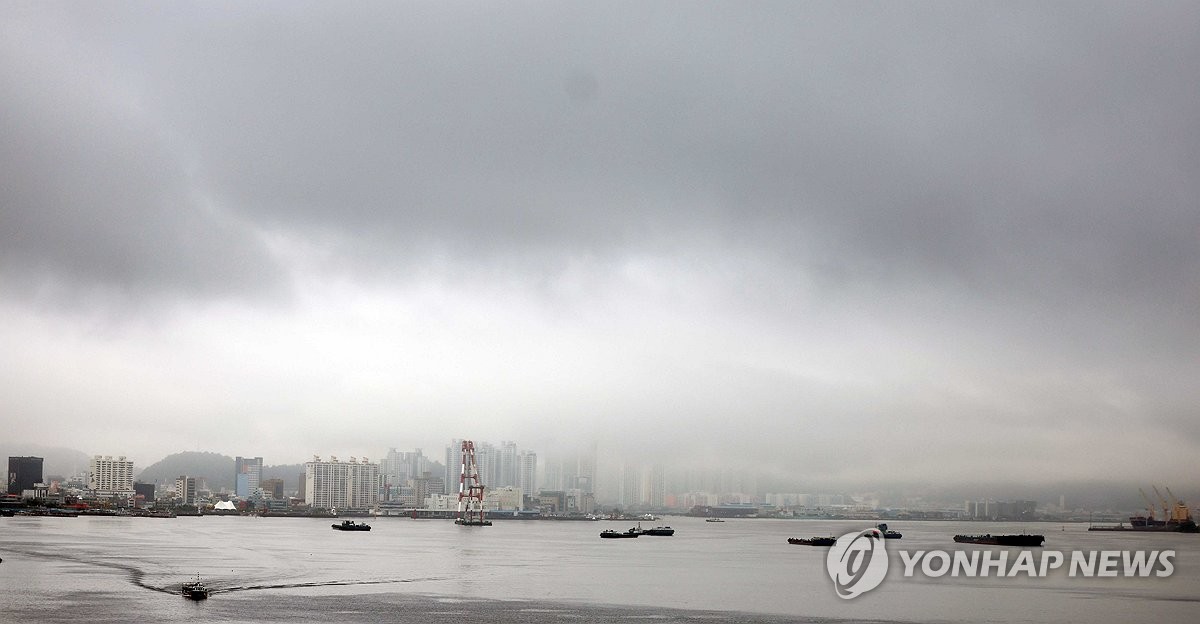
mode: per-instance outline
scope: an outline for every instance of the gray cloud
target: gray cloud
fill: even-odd
[[[402,298],[424,288],[446,289],[500,317],[522,310],[530,343],[560,340],[597,359],[570,367],[583,378],[609,374],[588,406],[555,405],[578,420],[662,416],[662,435],[693,418],[737,457],[775,443],[777,429],[800,437],[845,420],[866,427],[903,421],[912,443],[961,420],[1000,435],[1035,424],[1104,422],[1103,449],[1116,449],[1135,423],[1197,440],[1180,407],[1196,400],[1187,378],[1200,348],[1194,310],[1200,309],[1197,63],[1196,6],[1176,3],[1056,5],[771,3],[690,6],[580,3],[510,6],[261,4],[131,9],[116,7],[9,7],[0,57],[1,115],[0,283],[11,306],[50,289],[73,306],[99,291],[137,306],[149,301],[224,302],[303,315],[346,294],[332,283]],[[638,347],[652,328],[662,338],[624,378],[603,343]],[[548,409],[533,380],[521,379],[507,408],[540,406],[511,421],[516,428]],[[469,360],[481,345],[455,344]],[[444,317],[428,316],[425,327],[445,328]]]

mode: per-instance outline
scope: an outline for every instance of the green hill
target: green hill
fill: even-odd
[[[214,491],[226,490],[232,492],[236,488],[235,458],[214,452],[180,452],[166,457],[142,470],[137,476],[137,480],[150,483],[157,483],[159,487],[172,487],[175,479],[180,475],[184,475],[204,478],[210,488]],[[263,466],[262,480],[277,478],[284,480],[285,494],[291,495],[298,488],[299,476],[304,470],[304,464],[287,464],[289,465]]]
[[[226,490],[232,491],[235,486],[235,458],[217,453],[188,451],[170,455],[142,470],[136,477],[139,482],[156,483],[159,488],[172,487],[176,478],[183,475],[206,479],[209,488],[215,491]]]

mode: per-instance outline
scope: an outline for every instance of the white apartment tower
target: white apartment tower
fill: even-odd
[[[305,501],[315,509],[363,509],[376,506],[379,501],[380,466],[369,462],[366,457],[358,461],[352,456],[349,462],[341,462],[335,457],[331,457],[330,461],[323,461],[317,456],[313,461],[305,463]]]
[[[537,454],[531,451],[525,451],[518,454],[517,459],[517,486],[521,491],[523,495],[532,497],[537,490],[536,474],[537,466]]]
[[[90,460],[89,477],[89,488],[101,496],[120,495],[133,495],[133,462],[128,460],[123,455],[114,460],[111,456],[104,456],[96,455]]]

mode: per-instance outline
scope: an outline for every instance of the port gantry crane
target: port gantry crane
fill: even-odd
[[[1190,514],[1186,505],[1182,500],[1175,496],[1167,486],[1164,486],[1173,506],[1171,515],[1167,519],[1170,521],[1183,522],[1190,518]]]
[[[1148,520],[1151,521],[1155,520],[1156,517],[1153,504],[1148,497],[1142,488],[1139,487],[1139,492],[1143,500],[1146,504],[1146,510],[1148,514]]]
[[[1152,488],[1159,500],[1162,506],[1163,512],[1163,517],[1164,521],[1169,520],[1171,516],[1170,511],[1170,506],[1166,499],[1162,495],[1159,491],[1157,487],[1152,485]]]

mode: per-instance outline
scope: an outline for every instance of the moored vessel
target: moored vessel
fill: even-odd
[[[794,545],[827,546],[832,546],[836,544],[837,538],[835,537],[813,537],[811,538],[788,538],[788,543]]]
[[[600,534],[601,538],[611,539],[628,538],[637,538],[641,533],[636,528],[632,528],[623,532],[619,532],[611,529],[602,531]]]
[[[960,543],[1009,546],[1041,546],[1046,538],[1042,535],[1018,534],[996,535],[985,534],[981,535],[954,535],[954,541]]]
[[[896,531],[888,529],[888,525],[885,523],[879,523],[876,528],[883,534],[884,539],[902,539],[902,534]]]

